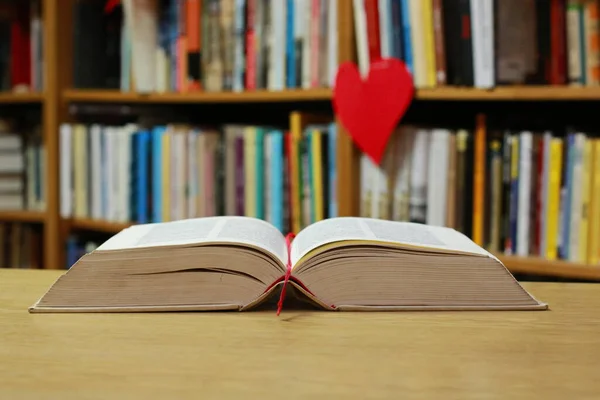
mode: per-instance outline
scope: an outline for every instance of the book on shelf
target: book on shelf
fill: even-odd
[[[331,86],[337,67],[337,0],[308,1],[304,0],[188,0],[139,1],[125,0],[106,12],[104,0],[80,1],[74,2],[73,58],[74,66],[74,87],[83,89],[94,88],[118,89],[122,91],[151,92],[225,91],[305,89]]]
[[[393,57],[403,60],[412,73],[416,88],[430,88],[447,85],[468,86],[479,88],[490,88],[502,84],[573,85],[595,86],[600,84],[600,51],[598,47],[599,25],[599,5],[597,0],[501,0],[353,0],[354,22],[358,60],[363,74],[367,72],[370,61],[383,57]]]
[[[15,2],[11,1],[0,4],[0,91],[28,92],[33,91],[43,91],[43,20],[41,16],[41,0]]]
[[[580,131],[538,131],[488,128],[484,118],[478,117],[475,130],[461,129],[456,130],[402,125],[391,142],[387,158],[381,166],[374,164],[364,155],[361,162],[361,216],[417,222],[454,228],[473,238],[475,242],[493,253],[510,255],[542,257],[551,260],[562,259],[574,262],[600,266],[600,139]]]
[[[41,211],[45,210],[45,148],[41,139],[39,126],[31,129],[30,133],[15,133],[20,128],[11,122],[1,120],[0,125],[0,211],[30,210],[35,211]]]
[[[276,227],[262,220],[246,217],[210,217],[162,223],[139,225],[125,229],[82,258],[53,285],[30,310],[34,312],[123,312],[203,310],[247,310],[256,307],[278,293],[286,281],[299,297],[325,310],[527,310],[546,309],[547,305],[538,301],[522,288],[498,259],[455,230],[441,227],[354,217],[333,218],[318,222],[303,229],[290,243]],[[289,282],[284,278],[289,269]]]
[[[60,204],[62,217],[138,223],[159,222],[204,216],[235,215],[255,217],[267,220],[283,232],[298,231],[304,226],[328,217],[335,217],[337,212],[336,187],[336,123],[328,122],[302,125],[295,122],[290,132],[280,128],[263,126],[228,125],[217,128],[201,127],[185,124],[171,124],[146,127],[135,124],[116,126],[73,124],[63,124],[60,129]]]
[[[41,267],[42,261],[42,237],[40,229],[32,224],[18,223],[10,223],[0,222],[0,268],[29,268],[36,269]]]

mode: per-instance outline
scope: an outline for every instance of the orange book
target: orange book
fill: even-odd
[[[473,215],[472,240],[481,247],[484,241],[484,225],[485,205],[484,201],[485,193],[486,157],[486,119],[484,114],[478,114],[476,120],[476,126],[474,144],[474,172],[473,195]]]
[[[186,25],[187,51],[187,56],[186,71],[187,77],[185,85],[188,91],[197,91],[201,89],[200,77],[201,69],[200,71],[201,37],[201,0],[188,0],[187,5]]]

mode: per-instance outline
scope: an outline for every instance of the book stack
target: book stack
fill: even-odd
[[[38,91],[43,90],[43,39],[42,34],[43,28],[41,14],[41,0],[31,0],[33,1],[5,2],[0,3],[0,90],[21,92]]]
[[[361,159],[361,212],[363,216],[424,223],[455,228],[469,236],[492,252],[510,255],[543,257],[550,260],[562,259],[574,262],[600,265],[600,140],[582,132],[529,131],[493,130],[487,133],[480,120],[475,132],[467,130],[432,129],[408,126],[401,127],[382,166],[376,166],[366,156]]]
[[[336,214],[335,172],[336,127],[334,123],[307,125],[303,130],[289,133],[282,129],[260,126],[226,125],[219,128],[198,127],[184,124],[173,124],[145,127],[134,124],[119,126],[65,124],[60,127],[60,148],[61,213],[63,218],[93,219],[120,222],[142,223],[178,220],[195,217],[226,215],[244,215],[268,220],[282,232],[297,231],[302,227]]]
[[[306,0],[178,0],[144,1],[123,0],[121,5],[104,12],[105,0],[74,1],[74,87],[79,88],[112,88],[140,92],[237,91],[261,89],[270,90],[329,87],[337,69],[337,0],[310,1]]]
[[[0,211],[26,210],[41,211],[45,210],[45,181],[44,176],[45,150],[39,134],[39,128],[35,128],[31,134],[13,133],[15,128],[5,121],[0,121]]]
[[[368,71],[369,61],[382,57],[393,57],[403,60],[412,73],[417,88],[429,88],[446,85],[472,86],[480,88],[488,88],[503,84],[572,85],[600,85],[599,5],[597,0],[501,0],[353,0],[358,59],[363,72]]]
[[[40,230],[33,225],[20,223],[0,223],[0,268],[40,268],[42,263],[42,238]]]

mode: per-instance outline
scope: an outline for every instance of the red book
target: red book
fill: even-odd
[[[551,0],[550,9],[550,24],[551,46],[550,67],[550,84],[557,85],[565,84],[567,80],[567,66],[566,43],[566,15],[565,0]]]
[[[254,27],[256,4],[256,0],[248,0],[247,3],[246,40],[246,90],[252,90],[256,89],[256,52],[255,43],[256,39],[255,34],[255,25]]]
[[[380,28],[379,23],[378,0],[364,0],[367,29],[367,35],[369,51],[369,59],[371,63],[381,58]]]
[[[11,44],[10,60],[11,86],[13,90],[21,87],[29,89],[31,82],[31,64],[30,41],[29,12],[27,5],[23,7],[18,7],[16,18],[11,23]]]

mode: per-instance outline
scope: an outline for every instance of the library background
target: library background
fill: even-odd
[[[597,111],[600,100],[600,35],[598,0],[47,0],[1,1],[0,11],[0,267],[66,269],[113,234],[130,225],[216,215],[244,215],[266,219],[285,232],[296,232],[312,222],[335,216],[362,216],[450,226],[470,236],[473,240],[498,256],[512,272],[523,278],[600,281],[600,146]],[[358,151],[331,110],[332,86],[339,63],[353,61],[366,71],[371,60],[392,56],[404,61],[412,74],[417,91],[411,107],[392,138],[384,161],[377,166]]]

